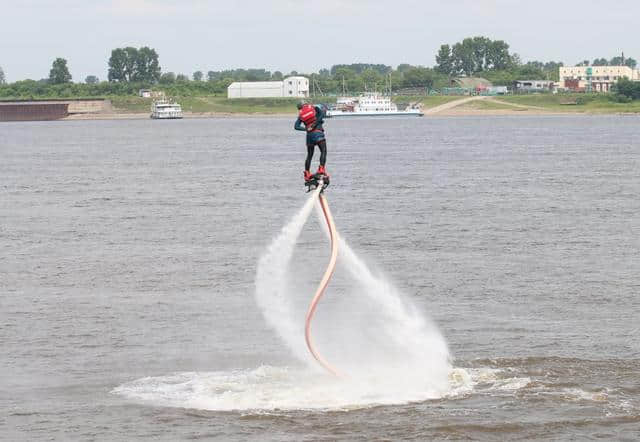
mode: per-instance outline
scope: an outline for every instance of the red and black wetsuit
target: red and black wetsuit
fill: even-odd
[[[321,153],[320,158],[320,165],[324,167],[325,166],[327,153],[326,140],[323,127],[325,112],[321,107],[316,105],[314,108],[316,112],[316,120],[312,127],[307,128],[300,118],[297,119],[293,129],[307,132],[306,140],[307,152],[307,156],[305,162],[305,169],[309,171],[316,144],[319,148]]]

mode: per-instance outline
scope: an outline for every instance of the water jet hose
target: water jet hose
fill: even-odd
[[[323,194],[319,194],[319,202],[321,207],[329,230],[331,245],[331,254],[329,262],[321,281],[310,304],[306,317],[305,328],[305,337],[308,349],[319,364],[328,371],[336,376],[340,376],[340,372],[331,366],[318,352],[314,346],[311,334],[311,322],[315,313],[318,303],[323,295],[326,288],[334,272],[338,253],[338,244],[336,228],[326,199]]]

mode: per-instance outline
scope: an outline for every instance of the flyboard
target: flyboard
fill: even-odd
[[[322,278],[316,290],[309,307],[306,315],[305,326],[305,338],[308,349],[317,362],[325,369],[332,374],[339,377],[342,374],[330,364],[318,351],[315,347],[311,332],[311,324],[319,302],[323,295],[331,279],[335,269],[338,253],[338,241],[336,227],[326,198],[324,195],[324,191],[330,183],[328,175],[317,173],[310,180],[305,183],[308,192],[321,187],[319,197],[319,203],[326,221],[329,233],[331,248],[331,252],[329,262]]]

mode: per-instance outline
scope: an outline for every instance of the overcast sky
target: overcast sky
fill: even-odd
[[[466,37],[479,35],[505,40],[523,60],[562,61],[566,64],[602,57],[610,58],[624,51],[626,56],[640,59],[640,0],[599,1],[583,0],[536,0],[527,2],[499,0],[456,0],[440,1],[414,0],[296,0],[0,0],[0,65],[4,70],[8,81],[46,78],[54,58],[66,57],[74,81],[82,81],[90,74],[106,80],[108,59],[113,48],[128,46],[150,46],[158,52],[162,70],[191,75],[196,70],[203,71],[254,67],[272,70],[309,72],[340,63],[381,63],[396,67],[400,62],[433,67],[435,54],[441,44],[457,42]]]

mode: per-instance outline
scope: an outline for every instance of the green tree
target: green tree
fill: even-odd
[[[171,84],[175,83],[176,79],[176,77],[175,73],[171,72],[166,72],[161,75],[159,82],[162,84]]]
[[[6,80],[5,78],[5,74],[1,66],[0,68],[0,84],[5,84]]]
[[[354,79],[356,77],[356,73],[350,68],[346,67],[340,67],[335,70],[335,72],[332,68],[332,76],[336,79],[342,80],[343,78],[346,80]]]
[[[112,50],[111,56],[108,62],[108,82],[115,82],[128,81],[126,70],[127,55],[123,48],[118,48]]]
[[[136,66],[138,54],[138,50],[133,47],[126,47],[123,49],[125,56],[125,77],[128,82],[135,80],[136,70]]]
[[[199,82],[203,80],[203,75],[202,71],[195,71],[192,75],[193,80]]]
[[[189,79],[187,75],[183,74],[178,74],[176,77],[175,81],[178,82],[185,83],[189,81]]]
[[[619,94],[628,97],[629,99],[640,100],[640,82],[633,81],[626,78],[620,78],[615,85],[615,91]]]
[[[493,69],[498,70],[510,69],[519,65],[519,59],[509,53],[509,45],[502,40],[497,40],[493,41],[487,37],[479,36],[470,38],[466,38],[450,47],[449,45],[442,45],[436,57],[437,65],[436,70],[441,73],[449,75],[454,74],[463,74],[470,76],[476,73]]]
[[[389,66],[382,64],[356,63],[347,65],[343,64],[335,65],[331,67],[331,73],[335,78],[336,71],[340,69],[345,68],[352,70],[355,74],[360,75],[365,71],[369,69],[376,70],[380,75],[385,75],[391,72],[392,70],[391,66]]]
[[[138,49],[131,47],[113,49],[108,64],[108,80],[111,82],[129,82],[133,81],[151,83],[159,81],[161,73],[161,69],[159,65],[158,55],[154,49],[147,47],[142,47]]]
[[[517,73],[517,74],[520,79],[533,80],[542,80],[547,78],[541,66],[536,64],[528,63],[524,65],[513,71]]]
[[[135,59],[137,56],[137,50],[132,47],[127,47],[125,48],[117,48],[112,51],[108,64],[108,81],[112,82],[127,82],[132,81],[135,67]]]
[[[217,77],[217,73],[213,71],[208,71],[207,74],[207,81],[212,82],[216,80],[218,76]]]
[[[544,70],[547,79],[553,81],[559,81],[559,68],[565,65],[561,62],[556,62],[552,61],[544,64],[543,70]]]
[[[499,70],[508,69],[510,66],[519,64],[519,59],[513,59],[518,54],[510,55],[509,50],[509,45],[502,40],[498,40],[494,41],[487,41],[487,66],[493,69]]]
[[[136,52],[135,48],[127,48],[128,50],[133,49],[130,56],[133,60],[133,67],[131,75],[131,79],[135,81],[150,83],[155,83],[159,80],[161,73],[161,69],[159,65],[158,55],[154,49],[145,46],[140,48]]]
[[[436,56],[436,64],[437,62],[436,70],[441,73],[447,75],[451,75],[453,72],[453,61],[452,57],[451,48],[448,44],[441,45],[437,55]],[[397,67],[399,71],[402,65]]]
[[[637,66],[637,62],[635,59],[631,58],[626,58],[625,61],[625,65],[633,69],[634,68]]]
[[[365,87],[365,89],[371,89],[372,85],[375,89],[377,84],[382,82],[382,77],[379,72],[375,70],[370,68],[362,72],[360,76]]]
[[[271,76],[271,80],[278,81],[280,81],[284,79],[282,72],[278,71],[274,71]]]
[[[68,69],[67,64],[67,60],[62,58],[56,58],[52,64],[52,67],[49,74],[49,82],[53,84],[60,84],[67,83],[71,82],[72,77]]]
[[[85,78],[85,83],[88,84],[95,84],[99,83],[99,80],[97,76],[93,75],[90,75]]]
[[[492,43],[490,39],[481,36],[477,36],[472,38],[473,57],[474,63],[474,72],[480,72],[490,68],[492,63],[490,58],[490,50]]]
[[[413,67],[404,73],[404,79],[403,83],[404,87],[417,87],[432,88],[434,81],[434,75],[433,70],[428,68],[422,67]]]
[[[473,40],[470,38],[466,38],[461,42],[457,43],[453,46],[452,50],[453,68],[454,66],[453,72],[457,74],[463,73],[468,76],[472,76],[475,71],[476,65],[475,67]]]
[[[518,67],[522,65],[521,57],[518,53],[514,53],[510,55],[510,59],[509,66],[506,68],[510,69]]]
[[[523,66],[528,67],[530,67],[539,70],[543,70],[544,68],[544,63],[539,61],[529,61]]]
[[[267,81],[271,79],[271,72],[268,71],[264,69],[249,69],[246,71],[246,75],[247,81]]]
[[[616,56],[611,59],[609,63],[610,66],[619,66],[623,65],[623,57],[621,56]]]
[[[603,58],[597,58],[593,60],[592,65],[593,66],[606,66],[609,64],[607,59]]]

